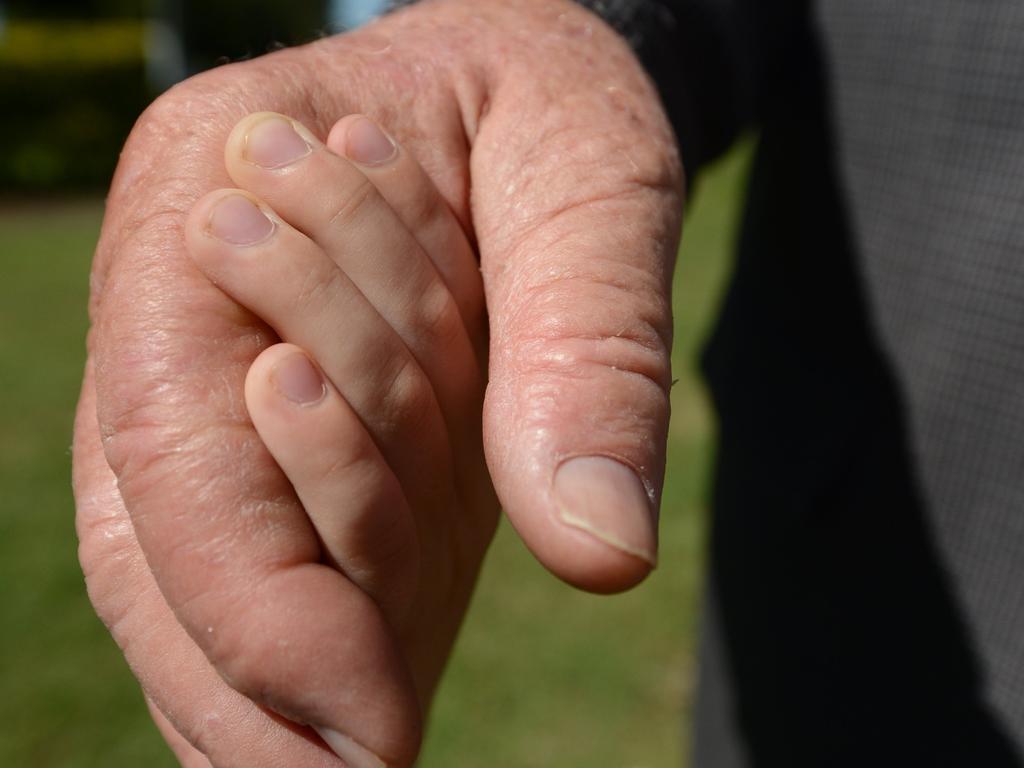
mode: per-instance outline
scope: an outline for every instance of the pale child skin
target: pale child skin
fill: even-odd
[[[206,276],[245,310],[259,316],[280,341],[266,348],[252,364],[245,385],[245,402],[255,428],[307,513],[316,554],[308,560],[336,568],[348,586],[371,597],[391,649],[374,652],[393,680],[396,710],[408,710],[407,723],[427,707],[465,609],[482,556],[496,523],[498,507],[483,458],[480,418],[485,380],[486,326],[482,285],[474,252],[461,225],[416,160],[370,119],[354,114],[336,123],[324,144],[295,120],[271,112],[244,118],[227,141],[227,169],[238,189],[220,189],[201,199],[185,225],[189,253]],[[322,738],[354,768],[402,761],[402,756],[379,757],[349,736],[320,729]],[[341,705],[358,709],[359,699]]]

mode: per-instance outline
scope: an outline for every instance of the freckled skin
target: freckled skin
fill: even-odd
[[[315,724],[343,728],[394,766],[411,766],[419,747],[420,712],[405,700],[409,660],[390,646],[387,631],[357,594],[334,600],[329,575],[307,565],[319,557],[278,470],[252,429],[241,394],[246,370],[276,338],[268,328],[202,277],[185,253],[182,234],[187,213],[206,192],[230,185],[221,156],[229,131],[245,114],[265,110],[291,115],[322,137],[337,119],[356,111],[387,127],[420,161],[479,249],[491,329],[490,381],[484,407],[484,445],[495,488],[511,520],[537,557],[557,575],[583,588],[606,593],[641,581],[651,566],[557,521],[550,493],[553,469],[569,455],[608,455],[640,471],[656,499],[661,487],[667,422],[671,328],[669,288],[682,207],[682,178],[674,140],[652,87],[626,45],[598,19],[567,0],[432,0],[386,18],[367,29],[211,71],[174,88],[143,114],[126,145],[112,189],[93,269],[88,367],[76,422],[74,478],[81,559],[91,598],[161,716],[159,724],[185,765],[339,766],[315,735],[263,707],[302,723],[333,718],[339,701],[352,700],[358,711],[351,722]],[[482,536],[451,563],[452,573],[470,585],[489,536]],[[189,619],[203,606],[226,617],[212,633]],[[172,534],[155,540],[149,523],[176,519]],[[431,663],[442,666],[449,647],[431,649]],[[209,590],[213,577],[233,590]],[[262,579],[283,569],[288,579]]]

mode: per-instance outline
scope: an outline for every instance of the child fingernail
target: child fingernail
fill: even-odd
[[[245,160],[265,169],[277,169],[285,167],[310,154],[313,149],[296,131],[291,121],[279,116],[270,116],[261,120],[251,127],[246,137],[243,155]]]
[[[372,166],[385,164],[397,154],[397,145],[375,123],[364,117],[357,120],[349,127],[345,140],[345,153],[348,158],[360,164]]]
[[[241,195],[231,195],[219,201],[211,212],[208,229],[213,236],[231,244],[242,246],[252,245],[266,240],[275,230],[275,223],[249,199]]]
[[[274,386],[285,398],[298,405],[308,406],[321,401],[326,393],[326,385],[321,374],[305,354],[296,352],[286,357],[275,366],[271,375]]]

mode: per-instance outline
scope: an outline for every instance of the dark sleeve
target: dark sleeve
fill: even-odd
[[[756,127],[771,96],[778,53],[785,49],[793,20],[807,0],[575,0],[598,15],[626,38],[655,82],[678,137],[687,174],[692,177],[701,166],[724,152],[742,131]],[[394,0],[392,7],[410,4],[416,0]]]

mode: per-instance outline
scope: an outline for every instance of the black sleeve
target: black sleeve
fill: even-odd
[[[575,0],[598,15],[626,38],[658,87],[666,109],[676,131],[688,175],[692,177],[701,166],[724,152],[743,130],[757,126],[766,101],[770,99],[777,55],[787,44],[788,33],[797,12],[806,5],[806,0]],[[410,4],[416,0],[394,0],[392,7]]]

